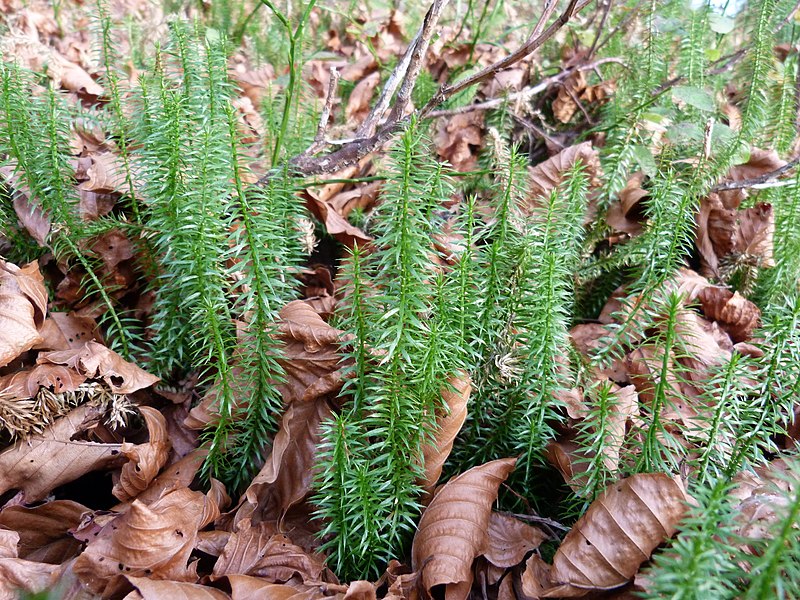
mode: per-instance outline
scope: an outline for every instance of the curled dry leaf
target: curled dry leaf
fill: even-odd
[[[535,549],[548,538],[547,534],[535,527],[521,521],[508,514],[492,512],[488,528],[489,548],[484,554],[485,558],[492,564],[501,568],[509,568],[520,563],[527,553]]]
[[[0,600],[19,600],[21,591],[31,594],[36,594],[44,591],[56,583],[53,578],[59,569],[59,565],[36,562],[18,558],[8,557],[10,558],[0,558]]]
[[[474,111],[455,115],[451,117],[440,119],[434,141],[437,153],[441,158],[448,161],[457,171],[464,172],[473,169],[477,166],[477,154],[483,143],[483,113],[479,111]]]
[[[119,460],[120,444],[103,444],[71,440],[72,435],[79,429],[91,407],[84,405],[73,410],[68,414],[60,418],[41,435],[33,436],[25,441],[20,441],[0,452],[0,495],[12,489],[20,489],[22,494],[21,502],[30,503],[42,499],[55,488],[71,481],[91,471],[109,467]]]
[[[324,224],[327,232],[341,243],[350,248],[357,244],[362,246],[373,240],[372,237],[363,232],[361,229],[353,225],[344,217],[335,210],[334,207],[327,202],[320,199],[314,194],[306,189],[304,196],[308,210],[319,220]]]
[[[358,122],[364,119],[370,111],[370,103],[376,88],[380,81],[380,72],[376,71],[361,79],[356,85],[351,92],[345,111],[345,115],[348,122]]]
[[[86,172],[87,180],[80,184],[79,188],[86,191],[99,192],[109,192],[128,193],[130,190],[126,182],[126,176],[123,161],[112,152],[105,152],[103,153],[93,153],[91,156],[92,164],[88,168]]]
[[[53,364],[69,366],[82,375],[90,379],[102,379],[115,394],[129,394],[152,385],[160,379],[126,360],[105,346],[91,340],[81,347],[67,350],[41,353],[37,359],[37,364]]]
[[[485,553],[489,548],[488,531],[492,505],[496,499],[499,487],[515,467],[516,459],[508,458],[490,462],[473,468],[452,479],[439,490],[423,514],[412,544],[412,568],[421,573],[419,584],[423,596],[430,597],[432,588],[439,585],[445,585],[445,595],[448,600],[464,600],[468,596],[472,582],[472,564],[475,558]]]
[[[274,533],[274,528],[268,523],[251,524],[250,519],[244,519],[238,523],[237,529],[230,537],[214,567],[211,579],[215,580],[232,574],[249,575],[262,577],[271,582],[287,582],[297,573],[304,581],[319,581],[325,568],[323,557],[311,555],[295,544],[285,535]]]
[[[162,600],[166,599],[175,600],[230,600],[230,596],[222,591],[211,587],[190,583],[154,580],[148,578],[128,576],[127,580],[139,591],[127,595],[124,600]]]
[[[323,598],[324,594],[320,590],[310,589],[304,591],[290,585],[270,583],[264,579],[245,575],[238,575],[232,574],[227,576],[232,592],[231,596],[232,600],[311,600]]]
[[[68,534],[69,530],[79,525],[84,514],[91,512],[88,508],[79,503],[68,500],[55,500],[36,506],[11,505],[0,511],[0,526],[16,532],[19,544],[14,546],[20,558],[54,564],[58,564],[78,554],[82,547],[80,542]]]
[[[87,316],[81,316],[73,312],[69,313],[61,312],[51,312],[48,316],[39,333],[43,340],[36,348],[43,350],[65,350],[79,348],[86,342],[92,340],[102,343],[102,339],[99,329],[95,320]]]
[[[22,268],[0,259],[0,367],[7,365],[21,354],[41,342],[39,331],[44,323],[47,307],[47,292],[37,263],[31,263]]]
[[[311,402],[296,402],[291,404],[284,415],[280,428],[274,439],[271,452],[264,465],[245,492],[242,505],[236,515],[236,520],[249,516],[255,520],[282,520],[289,508],[303,500],[309,492],[313,474],[313,469],[319,442],[319,424],[331,414],[331,407],[325,399],[319,399]]]
[[[563,180],[567,172],[579,161],[584,167],[584,172],[592,185],[598,182],[598,177],[601,172],[600,167],[599,155],[589,142],[584,142],[565,149],[541,163],[528,169],[530,184],[530,191],[528,199],[523,209],[527,213],[541,202],[537,198],[546,198]]]
[[[437,427],[434,439],[423,447],[423,455],[424,475],[421,484],[427,495],[431,494],[441,474],[443,466],[452,449],[454,441],[462,427],[467,415],[467,406],[472,387],[471,380],[467,374],[462,372],[448,380],[446,388],[442,390],[442,397],[447,413],[437,417]]]
[[[592,504],[567,535],[554,556],[552,567],[545,564],[537,555],[531,558],[522,579],[524,592],[531,597],[580,597],[592,591],[613,589],[626,584],[638,570],[641,563],[648,559],[655,548],[675,533],[677,525],[686,512],[691,501],[680,479],[659,474],[638,474],[609,486]]]
[[[146,576],[151,578],[186,582],[196,582],[196,564],[188,564],[191,552],[195,546],[199,529],[203,528],[219,516],[219,509],[213,500],[199,492],[183,488],[167,494],[149,506],[134,500],[128,511],[109,522],[76,560],[73,566],[74,572],[86,586],[96,594],[120,586],[116,576]]]
[[[606,221],[614,230],[634,236],[642,232],[642,223],[644,219],[644,212],[640,201],[649,194],[642,187],[645,175],[641,172],[637,172],[628,180],[626,185],[619,193],[618,201],[611,204],[606,215]]]
[[[142,405],[139,410],[146,422],[149,434],[149,439],[147,443],[137,445],[129,443],[122,443],[121,454],[130,460],[123,465],[119,480],[112,489],[112,494],[120,500],[124,502],[131,500],[137,496],[149,486],[166,462],[171,448],[171,443],[168,437],[165,418],[158,410]]]
[[[342,383],[341,357],[339,353],[340,331],[328,325],[310,305],[300,300],[295,300],[286,305],[280,312],[281,322],[279,326],[279,335],[285,343],[282,362],[285,374],[285,381],[281,386],[285,403],[288,405],[295,401],[309,402],[328,394],[338,391]]]

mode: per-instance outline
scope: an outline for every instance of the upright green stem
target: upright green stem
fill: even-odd
[[[278,161],[281,149],[288,127],[290,112],[299,82],[298,73],[298,51],[304,28],[310,16],[311,11],[316,4],[316,0],[310,0],[296,28],[293,33],[287,16],[277,9],[271,0],[261,0],[273,13],[287,32],[289,39],[289,82],[286,91],[280,129],[278,133],[272,155],[272,164],[275,165]]]

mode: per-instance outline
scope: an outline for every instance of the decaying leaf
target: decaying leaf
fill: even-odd
[[[485,558],[496,567],[509,568],[520,563],[527,553],[537,548],[548,536],[542,530],[521,521],[506,513],[492,512],[489,522],[488,531],[489,548],[484,554]]]
[[[325,568],[323,557],[311,555],[295,544],[285,535],[275,533],[275,528],[265,522],[252,524],[248,518],[238,522],[236,531],[231,535],[220,556],[213,570],[212,579],[216,579],[233,574],[248,575],[262,577],[271,582],[285,583],[297,574],[305,581],[319,581]]]
[[[31,263],[22,268],[0,259],[0,367],[8,364],[18,356],[41,342],[39,331],[43,325],[47,309],[47,293],[37,263]]]
[[[89,341],[79,348],[66,350],[41,353],[37,359],[37,364],[52,364],[68,366],[87,378],[92,379],[102,379],[115,394],[129,394],[152,385],[160,379],[126,360],[105,346],[93,341]]]
[[[230,574],[227,578],[231,586],[232,593],[231,600],[311,600],[324,597],[323,593],[317,589],[300,590],[290,585],[272,583],[262,578],[244,575]]]
[[[523,580],[523,589],[529,597],[581,597],[593,591],[614,589],[626,584],[638,570],[640,564],[649,558],[654,549],[675,533],[677,525],[686,512],[691,499],[680,479],[658,474],[637,474],[609,486],[591,505],[566,536],[554,557],[552,567],[546,564],[537,556],[530,558]]]
[[[230,600],[231,596],[218,589],[191,583],[155,580],[144,577],[127,576],[126,579],[138,590],[126,596],[124,600]]]
[[[345,116],[349,122],[358,122],[364,119],[369,112],[371,99],[380,81],[380,72],[376,71],[363,78],[356,84],[351,93],[345,111]]]
[[[36,562],[19,558],[11,557],[7,558],[0,558],[0,600],[18,600],[21,591],[34,594],[44,591],[56,583],[53,578],[59,569],[59,565]]]
[[[372,237],[363,232],[362,230],[352,224],[344,217],[337,212],[331,205],[326,202],[321,200],[309,191],[305,191],[305,195],[306,205],[311,213],[324,224],[327,232],[341,243],[351,249],[355,244],[362,246],[373,240]]]
[[[102,338],[96,321],[90,317],[73,313],[57,312],[51,312],[48,316],[40,331],[42,342],[36,347],[43,350],[66,350],[80,347],[86,342],[91,340],[102,343]]]
[[[131,500],[147,488],[167,461],[171,445],[166,428],[166,421],[160,412],[150,407],[142,406],[138,408],[146,422],[149,435],[148,443],[140,444],[123,443],[120,450],[123,456],[130,459],[123,465],[119,480],[114,486],[112,493],[120,500],[124,502]]]
[[[579,161],[584,167],[584,172],[592,184],[596,183],[601,172],[600,168],[599,155],[590,142],[584,142],[565,149],[541,163],[528,169],[530,185],[529,198],[524,209],[527,213],[541,202],[536,198],[546,198],[563,180],[567,172]]]
[[[448,600],[464,600],[468,596],[472,582],[472,564],[475,558],[485,553],[489,547],[488,531],[492,505],[496,499],[499,487],[515,467],[516,459],[509,458],[494,461],[475,467],[452,479],[439,490],[423,514],[412,545],[412,566],[415,571],[421,571],[419,586],[423,595],[430,598],[432,588],[439,585],[445,585],[445,595]]]
[[[273,441],[272,450],[259,474],[255,477],[245,492],[242,505],[236,515],[237,522],[246,517],[256,520],[281,520],[290,508],[304,499],[309,492],[313,474],[313,468],[319,442],[319,424],[331,414],[330,404],[324,398],[309,402],[293,402],[283,416],[281,426]]]
[[[20,441],[0,452],[0,494],[12,489],[19,489],[22,494],[22,500],[27,503],[42,499],[54,489],[91,471],[109,467],[120,459],[121,444],[103,444],[71,440],[71,436],[76,432],[88,414],[90,407],[84,405],[73,410],[68,414],[60,418],[41,435],[36,435],[25,441]]]
[[[198,531],[219,516],[219,508],[213,500],[199,492],[183,488],[167,494],[149,506],[134,500],[128,511],[109,522],[74,562],[73,571],[95,594],[119,587],[119,576],[145,576],[150,578],[186,582],[197,582],[196,563],[189,564],[190,555],[196,543]]]
[[[458,171],[464,172],[473,169],[477,166],[477,154],[483,143],[483,113],[479,111],[458,114],[446,119],[440,119],[434,141],[437,153],[442,159],[446,160]]]
[[[721,287],[711,286],[700,292],[699,298],[703,312],[709,318],[719,323],[736,343],[748,340],[760,322],[760,311],[757,306],[737,293]]]
[[[84,514],[91,511],[84,505],[68,500],[54,500],[37,506],[11,505],[0,511],[0,525],[16,533],[18,537],[18,544],[15,548],[20,558],[54,564],[58,564],[77,555],[81,549],[81,543],[68,534],[69,530],[79,525]]]
[[[447,387],[442,392],[442,398],[446,407],[447,413],[437,417],[437,430],[433,441],[423,447],[423,463],[425,471],[422,486],[427,495],[431,494],[441,474],[444,463],[452,450],[453,444],[467,416],[467,405],[472,387],[470,377],[465,373],[461,373],[457,376],[451,378],[447,383]]]

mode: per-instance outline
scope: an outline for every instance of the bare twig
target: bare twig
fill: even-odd
[[[501,106],[506,103],[521,99],[526,100],[544,91],[551,86],[564,80],[577,71],[585,71],[594,70],[599,66],[609,63],[615,63],[625,66],[621,59],[614,57],[608,57],[586,64],[578,65],[564,69],[558,73],[542,80],[535,85],[510,94],[506,96],[487,100],[482,102],[451,109],[445,109],[432,111],[425,116],[432,118],[461,114],[476,111],[492,110]]]
[[[712,192],[728,191],[733,190],[751,188],[762,189],[768,187],[777,187],[786,183],[778,180],[779,176],[795,167],[800,161],[800,155],[777,169],[754,178],[743,180],[726,182],[718,184],[711,188]]]
[[[420,72],[431,40],[435,32],[439,17],[448,0],[434,0],[429,9],[418,33],[381,93],[378,103],[362,125],[354,139],[346,141],[342,147],[324,156],[313,156],[307,151],[296,156],[289,161],[293,169],[306,175],[336,172],[349,165],[353,164],[383,144],[399,129],[413,117],[426,118],[443,102],[463,89],[486,80],[499,71],[519,62],[537,49],[567,23],[577,13],[593,0],[571,0],[566,8],[553,23],[544,28],[556,7],[556,0],[547,0],[543,13],[528,40],[516,51],[473,75],[451,85],[444,85],[426,105],[411,115],[405,115],[410,100],[410,96]],[[397,89],[396,99],[389,116],[382,126],[378,123],[393,94],[393,89]],[[269,173],[258,180],[257,185],[264,185],[273,174]]]
[[[587,55],[588,58],[591,58],[597,50],[599,41],[610,11],[613,0],[605,0],[604,2],[602,16],[594,38]]]
[[[325,103],[321,112],[316,134],[314,139],[314,143],[304,152],[307,154],[312,154],[322,149],[325,143],[325,133],[328,127],[330,116],[335,98],[340,74],[336,67],[331,67],[329,73],[330,73],[329,82]]]
[[[560,142],[549,135],[543,130],[527,119],[512,113],[511,116],[514,120],[524,127],[540,137],[546,140],[558,148],[563,149],[564,145]]]

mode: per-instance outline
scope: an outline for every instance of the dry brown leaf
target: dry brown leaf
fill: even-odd
[[[119,355],[103,345],[90,340],[81,347],[67,350],[41,353],[37,359],[37,364],[55,364],[69,366],[82,375],[90,379],[102,379],[115,394],[129,394],[152,385],[157,382],[159,378],[146,372],[137,366],[124,360]]]
[[[61,312],[51,312],[48,316],[39,333],[43,341],[35,348],[43,350],[65,350],[81,347],[86,342],[92,340],[102,343],[102,339],[99,329],[95,320],[87,316],[81,316],[73,312],[69,313]]]
[[[189,583],[169,581],[161,581],[140,577],[126,576],[127,580],[138,590],[138,596],[134,591],[123,600],[133,600],[137,598],[144,600],[230,600],[230,596],[220,590],[206,586]]]
[[[627,381],[627,374],[621,360],[615,357],[610,362],[602,361],[608,365],[604,368],[595,361],[596,352],[603,349],[608,342],[606,340],[612,336],[610,328],[600,323],[583,323],[575,326],[570,330],[570,338],[573,345],[584,358],[586,364],[595,378],[600,379],[606,378],[616,382],[622,383]]]
[[[567,171],[569,171],[579,160],[584,167],[584,172],[593,186],[596,183],[601,172],[598,152],[592,146],[591,142],[584,142],[565,149],[541,163],[528,169],[530,185],[530,192],[524,209],[527,213],[534,207],[540,204],[541,200],[536,200],[548,197],[551,191],[557,187],[563,180]]]
[[[539,547],[540,544],[548,538],[547,534],[535,527],[521,521],[508,514],[496,512],[492,512],[488,528],[489,548],[484,554],[485,558],[492,564],[501,568],[509,568],[518,564],[522,561],[527,553]]]
[[[73,572],[95,593],[103,593],[108,590],[118,589],[120,584],[118,576],[146,576],[150,578],[194,583],[197,579],[195,563],[188,564],[191,553],[196,543],[198,530],[204,527],[219,516],[219,509],[213,500],[199,492],[183,488],[167,494],[149,506],[134,500],[128,511],[109,522],[73,563]]]
[[[244,495],[244,503],[237,514],[236,521],[246,516],[258,520],[282,520],[289,508],[303,500],[309,491],[313,475],[313,469],[320,439],[319,424],[331,415],[331,409],[326,399],[319,399],[311,402],[295,402],[290,405],[283,417],[281,426],[273,441],[271,452],[259,474],[254,478]]]
[[[272,525],[265,523],[251,524],[250,519],[243,519],[237,524],[237,529],[230,537],[214,567],[211,577],[214,580],[233,574],[248,575],[263,577],[271,582],[287,582],[297,573],[305,581],[319,581],[324,569],[324,559],[320,556],[312,556],[296,545],[284,534],[275,534]]]
[[[434,441],[423,446],[423,456],[424,474],[421,484],[426,493],[426,500],[432,492],[441,474],[443,466],[452,449],[455,439],[462,427],[467,415],[467,407],[472,387],[470,377],[465,373],[461,373],[449,379],[446,387],[442,392],[442,397],[447,414],[437,416],[437,427]]]
[[[102,444],[71,440],[71,436],[75,433],[83,422],[91,408],[85,405],[73,410],[45,430],[44,434],[33,436],[25,441],[20,441],[0,452],[0,495],[12,489],[19,489],[22,493],[22,501],[28,503],[42,499],[55,488],[71,481],[91,471],[109,467],[120,459],[121,444]]]
[[[7,365],[22,353],[32,348],[41,342],[39,330],[43,325],[47,309],[47,292],[36,262],[21,268],[0,259],[0,367]]]
[[[121,158],[111,152],[105,152],[103,153],[93,153],[91,156],[92,164],[88,168],[86,172],[87,180],[81,183],[79,188],[86,191],[99,192],[108,192],[129,193],[130,189],[126,181],[126,176],[123,162]]]
[[[81,94],[88,94],[94,96],[101,96],[104,92],[103,87],[96,83],[94,79],[80,66],[68,60],[53,50],[47,70],[48,75],[54,80],[55,84],[60,86],[69,91]]]
[[[33,594],[41,592],[49,588],[55,583],[52,579],[59,569],[59,565],[36,562],[18,558],[0,558],[0,600],[19,600],[21,591]]]
[[[488,530],[492,505],[496,499],[499,487],[515,467],[516,459],[508,458],[490,462],[473,468],[452,479],[439,490],[423,514],[412,544],[412,568],[416,571],[421,571],[419,585],[423,596],[430,597],[432,588],[439,585],[445,585],[445,596],[447,600],[464,600],[468,596],[472,582],[472,564],[475,558],[485,553],[489,549]]]
[[[644,219],[644,213],[641,202],[649,193],[641,187],[645,176],[643,172],[637,172],[629,178],[624,189],[619,192],[619,199],[610,206],[606,215],[606,221],[614,230],[634,236],[642,232],[642,223]]]
[[[23,370],[0,378],[0,396],[15,401],[35,397],[41,388],[47,388],[58,394],[66,392],[72,392],[87,380],[84,376],[65,366],[48,364],[40,364],[29,370]]]
[[[146,490],[137,496],[136,500],[146,505],[150,505],[161,497],[175,490],[188,487],[193,481],[207,454],[207,449],[198,448],[188,454],[178,461],[168,467],[150,483]],[[116,507],[119,511],[123,509]]]
[[[232,600],[312,600],[324,597],[324,594],[320,591],[312,589],[301,591],[291,585],[270,583],[264,579],[245,575],[230,574],[227,578],[231,586],[232,592],[231,596]]]
[[[370,103],[376,88],[380,81],[380,72],[376,71],[358,81],[351,93],[345,111],[346,118],[349,123],[358,122],[364,119],[370,111]]]
[[[691,501],[680,479],[658,474],[638,474],[611,485],[596,499],[567,535],[555,555],[552,568],[535,556],[529,561],[523,581],[523,589],[527,595],[535,597],[579,597],[595,590],[608,590],[623,586],[634,576],[642,562],[648,560],[654,549],[675,533],[677,525],[686,512]]]
[[[68,534],[69,530],[79,525],[84,514],[90,512],[88,508],[79,503],[68,500],[54,500],[38,506],[31,507],[19,505],[8,506],[0,512],[0,525],[18,533],[18,556],[25,559],[47,563],[58,564],[78,554],[82,548],[81,543]]]
[[[434,142],[437,154],[452,165],[456,171],[465,172],[476,168],[478,153],[483,144],[483,113],[479,111],[475,111],[455,115],[451,117],[440,119],[438,124]]]
[[[121,454],[129,460],[123,465],[119,480],[112,489],[112,494],[124,503],[136,497],[150,485],[166,462],[171,448],[171,443],[167,435],[166,422],[162,414],[156,409],[146,406],[140,406],[139,411],[145,419],[149,434],[148,443],[140,444],[122,443]]]
[[[363,246],[373,239],[357,227],[351,224],[345,217],[340,214],[328,203],[318,198],[310,191],[306,189],[304,196],[308,210],[320,221],[324,224],[327,232],[338,241],[343,244],[348,248],[352,248],[354,245]]]
[[[545,452],[545,458],[553,467],[557,469],[569,487],[577,494],[586,489],[589,479],[587,472],[589,465],[588,456],[577,443],[571,440],[561,440],[548,443]]]

